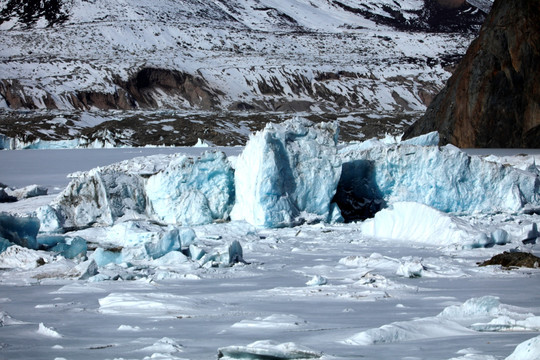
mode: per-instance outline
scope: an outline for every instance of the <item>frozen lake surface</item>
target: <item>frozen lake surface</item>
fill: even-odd
[[[281,229],[258,229],[242,221],[193,227],[200,242],[207,247],[238,240],[242,245],[245,262],[229,267],[195,267],[188,264],[175,264],[176,276],[172,277],[167,265],[137,268],[134,280],[91,282],[66,278],[60,263],[52,263],[32,270],[0,269],[0,359],[217,359],[219,349],[235,346],[244,349],[255,341],[269,340],[279,344],[290,342],[322,354],[322,359],[473,359],[482,360],[505,359],[522,342],[540,335],[540,269],[504,269],[499,266],[478,267],[477,263],[508,250],[518,249],[540,255],[536,244],[524,245],[519,241],[487,248],[469,249],[369,238],[362,234],[361,223],[328,225],[317,224]],[[142,149],[0,151],[0,182],[17,187],[37,183],[57,192],[67,184],[66,174],[138,156],[179,151],[197,155],[205,148],[154,148]],[[509,227],[540,221],[539,215],[497,214],[490,216],[469,216],[464,218],[473,225],[504,224]],[[51,200],[51,195],[0,205],[0,211],[27,212]],[[237,155],[242,148],[225,149],[229,155]],[[506,151],[498,156],[515,155],[525,151],[519,149],[510,153]],[[417,269],[417,277],[409,277],[411,269]],[[471,298],[481,305],[466,305]],[[503,323],[505,318],[508,326],[493,326]]]

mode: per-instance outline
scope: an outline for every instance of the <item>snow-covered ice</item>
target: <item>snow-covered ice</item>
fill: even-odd
[[[504,360],[533,360],[539,358],[540,350],[540,336],[537,336],[518,345],[512,354]]]
[[[218,359],[230,360],[237,359],[262,359],[266,358],[283,360],[292,359],[314,359],[321,358],[322,354],[298,345],[294,343],[287,343],[277,344],[274,342],[266,340],[262,340],[243,346],[231,346],[218,349]]]
[[[0,326],[0,358],[38,359],[45,353],[52,358],[79,359],[208,359],[217,358],[256,358],[262,354],[284,359],[305,356],[326,359],[476,359],[481,360],[538,359],[540,269],[476,265],[506,250],[537,253],[540,216],[533,211],[537,173],[531,157],[505,157],[505,167],[493,157],[464,154],[457,149],[434,146],[435,136],[419,139],[415,145],[401,143],[396,137],[339,147],[333,141],[334,125],[312,125],[302,121],[298,127],[288,124],[273,127],[270,138],[285,146],[284,154],[301,180],[296,197],[306,196],[310,186],[323,191],[296,208],[292,223],[277,222],[271,226],[240,220],[228,220],[227,215],[242,190],[235,182],[234,169],[241,171],[246,152],[236,159],[217,152],[158,155],[125,161],[72,175],[72,184],[56,198],[40,196],[0,205],[3,220],[9,225],[35,237],[35,250],[12,243],[13,235],[1,235],[4,249],[0,254],[0,312],[5,326]],[[363,201],[332,204],[344,188],[337,183],[366,173],[351,172],[350,161],[358,162],[360,154],[373,157],[373,169],[381,169],[383,176],[375,182],[391,192],[379,199],[382,209],[370,220],[344,223],[330,221],[344,206],[346,216]],[[223,194],[219,188],[213,192],[205,181],[216,175],[216,185],[230,183],[235,196],[221,202],[223,213],[198,225],[177,221],[179,196],[167,200],[164,195],[179,186],[179,176],[207,190],[199,191],[209,204]],[[485,196],[474,199],[489,179],[500,192],[517,187],[523,196],[520,203]],[[332,176],[322,179],[303,166],[312,156],[318,164],[321,156],[331,158]],[[55,150],[52,161],[67,166],[63,176],[75,171],[62,156],[67,150]],[[62,179],[51,182],[39,171],[31,182],[66,187]],[[455,203],[442,194],[466,184]],[[397,187],[403,179],[418,193],[418,198],[410,199],[411,193]],[[148,181],[159,174],[164,191],[156,183],[149,194]],[[269,150],[262,136],[268,128],[251,139]],[[272,205],[248,196],[243,204]],[[462,182],[455,180],[454,166],[462,166]],[[451,205],[456,212],[435,206],[439,200]],[[305,205],[312,201],[324,211],[314,212]],[[158,195],[162,205],[149,206],[151,197]],[[432,195],[427,184],[444,184]],[[399,166],[383,164],[400,160]]]
[[[477,331],[494,331],[473,322],[482,319],[493,319],[502,314],[510,321],[518,322],[521,318],[530,319],[528,323],[535,323],[537,318],[526,312],[516,312],[507,305],[500,304],[498,298],[491,296],[486,296],[479,298],[473,298],[460,305],[453,305],[446,308],[436,316],[392,323],[375,329],[370,329],[357,334],[343,341],[347,345],[368,345],[384,343],[403,342],[421,339],[427,339],[466,336],[471,336]],[[535,326],[522,329],[526,331],[539,331]],[[522,325],[528,321],[521,321]]]
[[[503,245],[509,241],[507,232],[503,229],[493,230],[493,233],[487,232],[478,226],[474,226],[468,221],[440,211],[427,205],[411,202],[397,202],[375,214],[374,218],[366,220],[361,225],[363,235],[388,239],[394,241],[417,242],[435,246],[482,247],[497,245]]]

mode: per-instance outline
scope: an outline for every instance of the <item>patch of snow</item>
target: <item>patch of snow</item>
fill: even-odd
[[[396,241],[415,242],[439,246],[478,247],[492,246],[496,244],[504,244],[508,241],[503,229],[493,234],[482,231],[465,220],[442,212],[426,205],[410,202],[395,202],[391,206],[376,213],[374,219],[368,219],[360,225],[362,232],[365,236],[382,238]]]

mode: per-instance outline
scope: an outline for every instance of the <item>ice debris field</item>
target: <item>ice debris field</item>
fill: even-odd
[[[47,189],[37,185],[14,189],[2,185],[0,197],[0,359],[457,359],[540,359],[540,273],[538,261],[527,267],[494,265],[477,266],[497,254],[537,253],[540,199],[537,155],[491,156],[471,155],[450,145],[439,147],[436,132],[406,141],[390,137],[340,145],[338,123],[313,123],[297,117],[281,124],[268,124],[264,130],[252,135],[244,148],[225,153],[214,148],[195,156],[180,152],[132,158],[69,175],[71,180],[58,194],[47,195]],[[51,161],[68,151],[51,152]]]

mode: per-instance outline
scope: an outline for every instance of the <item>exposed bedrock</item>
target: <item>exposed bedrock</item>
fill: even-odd
[[[433,131],[440,132],[442,144],[451,143],[459,147],[536,147],[540,146],[540,76],[540,3],[536,0],[496,0],[490,13],[482,28],[478,38],[472,43],[463,59],[443,90],[439,93],[428,108],[424,116],[407,131],[406,138]]]

